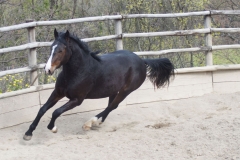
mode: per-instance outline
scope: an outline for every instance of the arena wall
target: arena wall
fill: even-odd
[[[240,71],[236,69],[231,70],[222,70],[199,72],[189,72],[178,74],[176,74],[175,78],[168,87],[166,87],[159,89],[155,89],[148,78],[140,88],[129,95],[119,106],[130,106],[134,104],[154,102],[157,101],[169,101],[178,99],[182,99],[199,96],[210,93],[214,92],[223,93],[232,93],[240,91]],[[24,90],[1,94],[0,97],[0,128],[4,128],[9,127],[23,123],[30,122],[35,118],[40,107],[45,103],[47,99],[50,95],[53,89],[54,83],[49,85],[40,86],[33,88],[25,89],[26,93],[22,93]],[[103,110],[106,106],[108,102],[107,98],[102,99],[90,100],[89,99],[85,100],[82,105],[75,108],[63,114],[65,115],[83,112],[87,112],[95,110]],[[69,100],[65,98],[60,101],[44,115],[42,119],[48,120],[51,116],[52,112],[58,107],[59,107]]]

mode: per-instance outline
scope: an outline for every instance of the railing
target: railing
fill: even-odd
[[[217,32],[231,33],[240,32],[240,28],[211,28],[211,15],[240,15],[240,10],[223,10],[213,11],[192,12],[186,13],[160,14],[142,14],[120,15],[103,16],[82,18],[65,20],[47,21],[27,21],[26,23],[5,27],[0,28],[0,32],[5,32],[22,29],[27,29],[28,35],[29,43],[13,47],[6,48],[0,49],[0,54],[2,53],[19,51],[29,49],[29,66],[27,67],[9,70],[0,72],[0,77],[8,74],[12,74],[24,72],[30,72],[30,83],[36,86],[38,85],[37,70],[43,68],[46,64],[37,64],[36,52],[36,48],[41,47],[51,46],[52,42],[36,42],[35,35],[35,27],[41,26],[45,26],[69,24],[98,21],[113,20],[115,21],[115,35],[111,35],[91,38],[81,39],[86,42],[116,39],[116,50],[123,49],[123,38],[138,37],[166,36],[180,36],[184,35],[205,34],[205,46],[198,47],[192,48],[172,49],[166,50],[154,51],[134,52],[138,55],[159,55],[171,53],[182,52],[197,52],[201,51],[206,52],[206,65],[210,67],[213,63],[212,55],[212,51],[226,49],[231,49],[240,48],[240,44],[230,45],[222,45],[212,46],[212,33]],[[167,18],[186,17],[188,16],[204,16],[204,29],[184,30],[172,31],[160,32],[138,33],[122,33],[122,19],[141,18]],[[214,70],[217,68],[225,68],[223,67],[211,67],[207,69],[207,71],[212,69]],[[229,67],[232,68],[240,68],[239,64]],[[195,68],[196,71],[204,71],[198,67],[199,68]],[[189,69],[185,72],[193,71],[194,69]]]

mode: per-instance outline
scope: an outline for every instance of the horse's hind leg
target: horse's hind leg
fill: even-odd
[[[101,115],[103,116],[100,115],[95,117],[98,117],[98,120],[101,116],[102,117],[101,122],[102,123],[103,123],[110,112],[106,112],[106,114]],[[116,97],[118,95],[113,95],[115,96],[109,97],[109,101],[108,106],[110,106],[110,105]],[[120,102],[118,104],[113,107],[111,111],[117,108]]]
[[[93,125],[94,126],[99,126],[99,124],[103,123],[96,120],[99,118],[96,117],[91,118],[88,122],[87,122],[84,124],[88,123]],[[108,106],[110,105],[117,95],[118,94],[115,94],[109,97]],[[103,117],[101,118],[104,119],[103,122],[105,120],[108,114]],[[114,108],[115,110],[118,106],[118,105]]]
[[[41,118],[45,113],[45,112],[56,104],[60,99],[64,97],[64,96],[60,94],[55,90],[54,90],[51,95],[47,101],[40,109],[36,117],[25,134],[23,138],[25,140],[30,140],[32,136],[32,133],[35,129],[39,122]]]
[[[106,118],[110,112],[118,107],[119,103],[120,103],[134,90],[123,90],[119,92],[114,98],[112,97],[113,100],[111,102],[111,98],[109,98],[109,104],[107,108],[105,110],[94,117],[93,117],[84,124],[82,128],[85,130],[90,130],[90,128],[91,128],[93,124],[97,123],[98,119],[101,118],[101,123],[105,121]]]

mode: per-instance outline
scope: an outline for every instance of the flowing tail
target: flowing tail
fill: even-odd
[[[155,87],[159,88],[164,86],[169,85],[170,81],[170,79],[171,75],[173,77],[175,76],[174,71],[174,66],[170,61],[170,60],[166,58],[163,58],[159,59],[143,59],[147,67],[147,76],[153,84],[155,89]]]

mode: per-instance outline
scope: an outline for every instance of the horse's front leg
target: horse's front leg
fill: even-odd
[[[45,113],[46,111],[55,105],[58,101],[64,97],[62,94],[55,90],[54,90],[51,95],[47,101],[40,109],[36,117],[25,134],[23,138],[25,140],[30,140],[32,136],[32,133],[36,128],[41,118]]]
[[[74,108],[74,107],[78,106],[82,103],[83,99],[76,99],[78,98],[70,100],[66,103],[66,104],[59,108],[54,111],[52,115],[52,118],[47,128],[53,132],[54,133],[58,132],[57,131],[57,127],[55,126],[55,122],[58,117],[63,113],[69,110]]]

